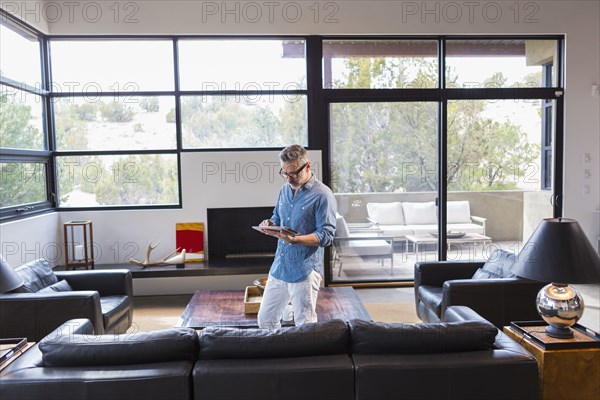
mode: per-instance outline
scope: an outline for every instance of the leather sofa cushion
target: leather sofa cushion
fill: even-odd
[[[128,296],[124,295],[117,295],[113,296],[106,296],[100,297],[101,309],[102,310],[104,326],[106,327],[110,327],[117,321],[123,317],[132,307],[131,300]]]
[[[273,331],[262,329],[246,329],[215,327],[209,327],[202,330],[199,337],[200,347],[199,354],[201,359],[240,359],[263,358],[277,358],[320,355],[329,355],[345,353],[349,351],[349,333],[346,323],[340,320],[330,320],[294,327],[286,327]]]
[[[444,288],[430,285],[422,285],[417,288],[417,295],[420,300],[437,315],[440,316],[441,314],[441,307],[443,296],[443,289]]]
[[[63,279],[57,282],[38,291],[37,293],[45,293],[62,292],[73,291],[72,287],[71,287],[67,281]]]
[[[42,353],[43,366],[54,367],[101,366],[151,363],[175,361],[195,361],[197,352],[197,332],[190,328],[177,328],[148,332],[139,332],[134,334],[108,335],[52,335],[45,338],[39,343],[39,349]]]
[[[15,269],[18,275],[22,277],[24,281],[23,285],[14,292],[25,292],[34,293],[46,287],[58,282],[58,280],[52,269],[46,260],[42,259],[38,259],[20,266]]]
[[[351,320],[350,324],[352,347],[353,354],[402,354],[441,353],[482,350],[492,349],[498,331],[495,326],[486,321],[476,321],[423,324],[391,324],[359,320]]]
[[[517,276],[509,270],[515,261],[516,257],[513,253],[500,249],[496,249],[481,268],[484,271],[490,274],[488,278],[513,278]],[[472,279],[479,279],[475,276],[483,276],[482,272],[478,273],[477,270]]]

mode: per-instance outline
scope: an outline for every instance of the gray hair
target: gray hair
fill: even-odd
[[[287,147],[282,150],[279,154],[279,158],[281,162],[286,163],[291,163],[295,162],[299,164],[306,164],[309,160],[308,153],[304,147],[298,144],[294,144]]]

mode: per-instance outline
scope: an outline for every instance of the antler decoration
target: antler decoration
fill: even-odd
[[[143,262],[137,259],[131,258],[129,260],[130,263],[138,265],[144,267],[155,266],[163,264],[178,264],[185,263],[186,250],[184,248],[179,255],[175,255],[180,249],[180,247],[163,258],[159,260],[154,262],[150,261],[150,255],[152,251],[157,247],[160,242],[160,240],[154,244],[150,242],[147,249],[146,254],[145,260]]]

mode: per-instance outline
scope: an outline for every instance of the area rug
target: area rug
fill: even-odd
[[[184,307],[158,307],[160,308],[142,309],[138,309],[134,310],[133,322],[128,332],[150,331],[173,328],[177,323],[183,311]],[[396,303],[372,303],[364,305],[374,321],[390,323],[407,323],[420,322],[415,310],[414,304]]]
[[[184,307],[160,307],[162,308],[144,309],[134,309],[133,321],[132,325],[128,331],[131,333],[139,331],[149,331],[173,328],[176,326],[178,321],[184,310]]]
[[[389,323],[417,323],[422,321],[416,316],[415,304],[399,303],[370,303],[364,305],[374,321]]]

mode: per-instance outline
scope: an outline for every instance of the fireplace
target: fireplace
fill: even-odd
[[[208,234],[207,257],[211,267],[237,267],[246,265],[257,266],[271,266],[277,245],[277,239],[263,234],[253,229],[252,226],[257,225],[263,220],[271,217],[274,206],[266,207],[220,208],[207,208],[207,230]]]

